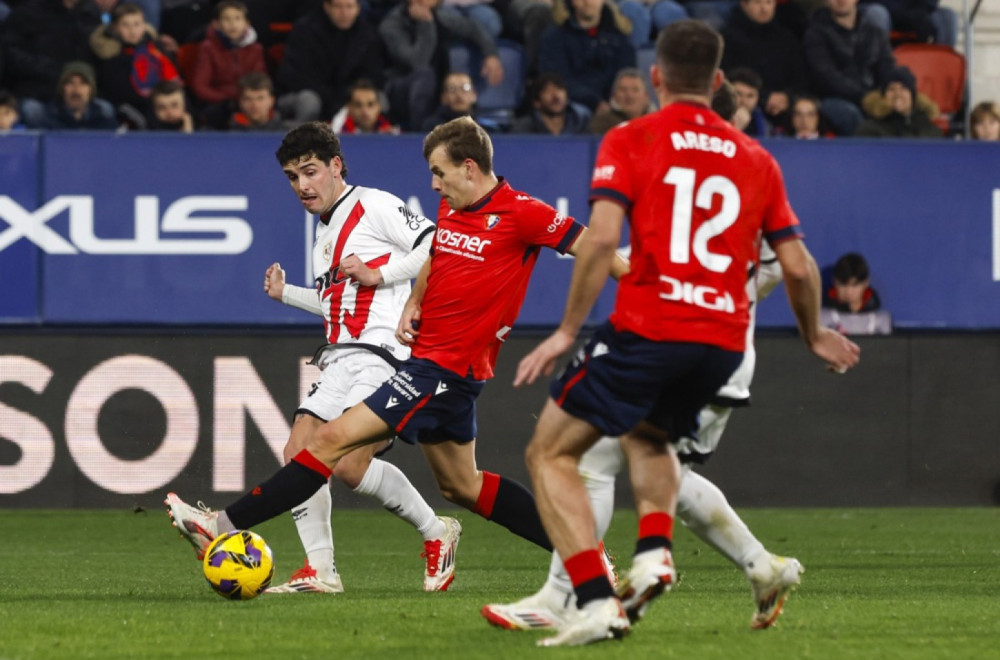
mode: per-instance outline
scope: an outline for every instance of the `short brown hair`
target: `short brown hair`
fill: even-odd
[[[249,11],[247,6],[239,0],[221,0],[215,7],[214,16],[217,20],[220,18],[223,11],[227,9],[234,9],[241,12],[245,18],[249,19]]]
[[[253,91],[258,91],[265,90],[274,95],[274,90],[273,83],[268,74],[258,71],[254,71],[241,76],[238,82],[238,86],[240,93],[248,90]]]
[[[313,121],[301,125],[293,129],[286,134],[275,154],[279,164],[283,167],[289,163],[296,163],[314,156],[324,163],[329,164],[334,157],[339,157],[342,163],[341,176],[346,179],[348,171],[339,139],[334,133],[329,123]]]
[[[970,114],[970,126],[974,126],[986,119],[986,117],[991,116],[998,121],[1000,121],[1000,110],[995,102],[991,101],[984,101],[977,104],[972,110]]]
[[[132,2],[122,2],[115,6],[112,12],[112,23],[117,24],[123,17],[136,14],[141,15],[145,19],[144,11],[140,5]]]
[[[723,50],[723,39],[717,31],[703,21],[687,19],[675,22],[669,25],[660,32],[656,42],[657,63],[663,75],[667,88],[674,93],[711,95],[712,82],[716,71],[719,67]]]
[[[469,158],[476,163],[483,174],[492,174],[493,148],[490,138],[485,130],[470,117],[464,116],[452,120],[438,126],[425,136],[423,143],[423,154],[426,161],[430,155],[438,146],[443,145],[450,161],[457,166]]]

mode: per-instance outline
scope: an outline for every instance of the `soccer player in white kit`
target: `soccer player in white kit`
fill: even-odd
[[[314,122],[297,127],[285,136],[276,155],[295,192],[308,212],[319,215],[313,252],[314,289],[287,284],[281,266],[275,262],[265,273],[264,290],[271,298],[323,317],[327,343],[314,359],[322,374],[298,409],[284,456],[286,461],[303,449],[315,429],[361,401],[392,376],[410,351],[395,339],[395,329],[410,293],[410,280],[417,275],[427,259],[435,225],[428,219],[410,211],[399,198],[381,190],[346,184],[347,169],[338,139],[326,123]],[[382,506],[412,525],[423,537],[426,563],[424,590],[445,591],[454,577],[454,558],[462,528],[456,518],[438,517],[398,467],[376,457],[389,445],[388,441],[362,447],[345,456],[332,474],[356,492],[374,497]],[[291,512],[307,555],[306,563],[287,583],[269,588],[266,593],[343,592],[343,585],[334,562],[330,488],[323,488]]]
[[[747,290],[751,303],[747,347],[742,364],[718,393],[715,400],[701,411],[697,438],[684,438],[676,447],[683,469],[676,513],[686,527],[743,571],[751,585],[756,607],[750,623],[755,630],[770,627],[777,619],[792,588],[799,583],[803,568],[797,559],[772,555],[753,534],[729,504],[721,490],[706,478],[691,469],[692,464],[705,462],[715,450],[734,407],[748,406],[756,358],[752,341],[757,303],[769,294],[781,280],[780,264],[767,244],[762,243],[760,268],[751,272]],[[485,605],[480,613],[492,624],[512,630],[535,630],[556,628],[565,623],[576,608],[574,590],[557,552],[553,554],[547,581],[539,591],[515,603]],[[595,516],[599,536],[604,536],[613,515],[615,481],[624,466],[624,455],[617,438],[604,437],[582,456],[579,466]]]

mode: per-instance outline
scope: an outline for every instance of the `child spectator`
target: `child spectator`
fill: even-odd
[[[891,334],[891,317],[886,311],[881,309],[881,302],[877,293],[870,285],[870,276],[869,267],[864,257],[858,253],[848,253],[839,258],[833,268],[833,284],[825,293],[821,318],[824,325],[835,328],[847,334]]]
[[[360,79],[349,88],[349,96],[347,104],[337,112],[332,121],[331,126],[335,134],[399,134],[399,128],[391,123],[389,119],[383,112],[379,91],[372,82],[366,79]]]
[[[22,130],[26,127],[19,122],[19,114],[17,100],[11,93],[5,90],[0,90],[0,134],[6,133],[11,131]]]
[[[123,2],[114,7],[108,33],[99,29],[92,35],[91,43],[100,59],[99,79],[104,94],[114,107],[129,106],[143,116],[147,116],[152,112],[149,97],[155,85],[163,80],[176,80],[180,78],[177,68],[158,43],[146,22],[141,6],[131,2]]]
[[[750,114],[750,120],[743,133],[758,138],[770,135],[771,127],[762,109],[759,104],[762,85],[762,79],[754,70],[746,68],[737,68],[728,73],[727,78],[734,87],[740,104]]]
[[[796,98],[792,106],[791,118],[792,130],[792,138],[809,140],[834,137],[834,134],[823,127],[823,119],[820,112],[820,101],[813,96],[801,96]]]
[[[183,85],[177,80],[162,81],[155,86],[151,95],[152,115],[149,120],[148,126],[150,130],[190,133],[194,132],[194,124],[192,116],[187,107],[187,101]]]
[[[989,101],[978,103],[973,109],[970,116],[971,135],[973,139],[987,141],[996,141],[1000,140],[1000,110],[995,102]]]
[[[266,73],[252,72],[242,77],[239,82],[238,110],[232,114],[229,124],[230,130],[239,131],[281,131],[286,128],[275,108],[275,99],[272,81]]]
[[[195,98],[202,104],[201,109],[206,124],[214,128],[223,128],[234,110],[241,92],[239,82],[243,76],[252,72],[267,73],[263,47],[257,41],[257,33],[250,24],[246,5],[239,0],[223,0],[215,6],[215,19],[208,27],[205,37],[198,47],[190,85]]]

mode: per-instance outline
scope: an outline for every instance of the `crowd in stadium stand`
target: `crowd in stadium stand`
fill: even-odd
[[[892,48],[904,42],[955,44],[957,15],[934,0],[215,0],[0,0],[0,130],[55,129],[194,131],[280,131],[310,120],[330,121],[340,133],[423,132],[446,120],[468,113],[492,133],[602,134],[616,124],[655,109],[656,98],[647,78],[657,32],[667,24],[685,18],[703,19],[719,29],[727,41],[722,65],[748,115],[745,131],[752,136],[809,139],[854,135],[872,137],[941,137],[962,127],[939,116],[939,106],[920,89],[913,71],[896,63]],[[969,124],[973,138],[997,140],[1000,124],[995,103],[978,103]]]

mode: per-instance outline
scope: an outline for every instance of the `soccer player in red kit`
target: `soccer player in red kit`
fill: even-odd
[[[780,170],[772,157],[757,143],[735,129],[708,108],[713,88],[721,84],[722,38],[700,21],[680,21],[665,28],[657,42],[657,62],[650,72],[662,109],[610,130],[600,148],[592,177],[590,226],[580,243],[563,321],[556,332],[520,362],[515,384],[527,383],[552,370],[556,358],[572,346],[608,274],[627,212],[630,221],[631,269],[621,280],[613,313],[553,384],[526,455],[541,517],[573,583],[579,610],[553,637],[542,640],[541,645],[578,645],[624,635],[657,595],[668,589],[676,578],[670,551],[680,467],[671,444],[696,431],[698,412],[739,365],[745,346],[749,304],[745,289],[748,266],[758,261],[761,235],[775,249],[800,332],[810,350],[839,372],[857,364],[860,349],[841,335],[819,326],[819,271],[802,241],[798,220],[789,206]],[[615,594],[603,570],[591,507],[577,469],[580,456],[603,435],[620,436],[628,462],[640,527],[632,567]]]
[[[475,460],[476,398],[492,374],[497,354],[519,312],[541,246],[572,253],[585,228],[527,194],[515,190],[492,170],[493,147],[486,132],[467,116],[438,126],[424,139],[424,151],[432,176],[432,188],[443,197],[430,257],[417,277],[399,323],[396,339],[412,347],[412,354],[392,377],[365,400],[319,428],[304,449],[270,479],[221,512],[206,512],[196,507],[170,507],[176,527],[194,543],[233,529],[248,529],[299,504],[325,484],[337,462],[353,449],[395,436],[421,446],[445,498],[499,524],[546,549],[552,548],[540,521],[532,494],[515,481],[478,469]],[[616,275],[628,268],[620,259],[611,270]]]

